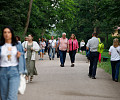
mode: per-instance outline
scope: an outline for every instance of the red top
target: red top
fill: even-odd
[[[69,49],[70,51],[77,50],[79,48],[77,39],[73,40],[73,42],[73,44],[71,39],[70,38],[69,41]]]

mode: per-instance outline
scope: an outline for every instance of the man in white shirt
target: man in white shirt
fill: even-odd
[[[88,42],[86,46],[86,49],[89,50],[90,48],[90,63],[89,72],[88,76],[91,78],[92,76],[92,79],[97,79],[95,78],[96,74],[97,64],[99,56],[99,53],[97,51],[99,43],[99,41],[97,37],[97,35],[98,34],[94,33],[92,34],[92,38],[88,40]]]
[[[51,36],[51,40],[49,40],[49,50],[50,48],[49,59],[52,60],[50,59],[54,60],[55,54],[56,45],[56,41],[53,36]]]

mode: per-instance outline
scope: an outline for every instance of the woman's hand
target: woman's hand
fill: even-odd
[[[67,53],[69,53],[69,49],[68,48]]]
[[[27,50],[28,49],[24,49],[25,53]]]
[[[22,55],[21,54],[18,50],[17,54],[17,58],[18,58]]]
[[[78,53],[78,49],[77,48],[76,53]]]
[[[33,50],[33,47],[31,47],[31,50]]]

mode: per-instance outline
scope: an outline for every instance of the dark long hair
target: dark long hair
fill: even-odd
[[[4,29],[8,28],[11,32],[12,34],[12,46],[14,46],[18,44],[18,43],[14,35],[14,30],[11,28],[13,27],[7,26],[2,29],[2,33],[0,42],[0,46],[3,46],[5,43],[5,39],[3,35]]]

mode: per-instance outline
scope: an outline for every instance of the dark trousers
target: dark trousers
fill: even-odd
[[[114,80],[118,80],[119,73],[120,61],[120,60],[118,61],[111,61],[112,73],[112,79]]]
[[[69,51],[69,54],[71,62],[72,63],[76,62],[75,61],[76,50],[72,51]]]
[[[96,75],[97,66],[99,55],[99,53],[97,52],[90,52],[90,61],[89,74],[90,76],[95,77]]]
[[[59,50],[60,57],[60,61],[62,65],[64,65],[66,57],[66,52],[68,51],[63,51]]]
[[[59,46],[57,49],[57,58],[61,57],[60,56],[59,51]]]

